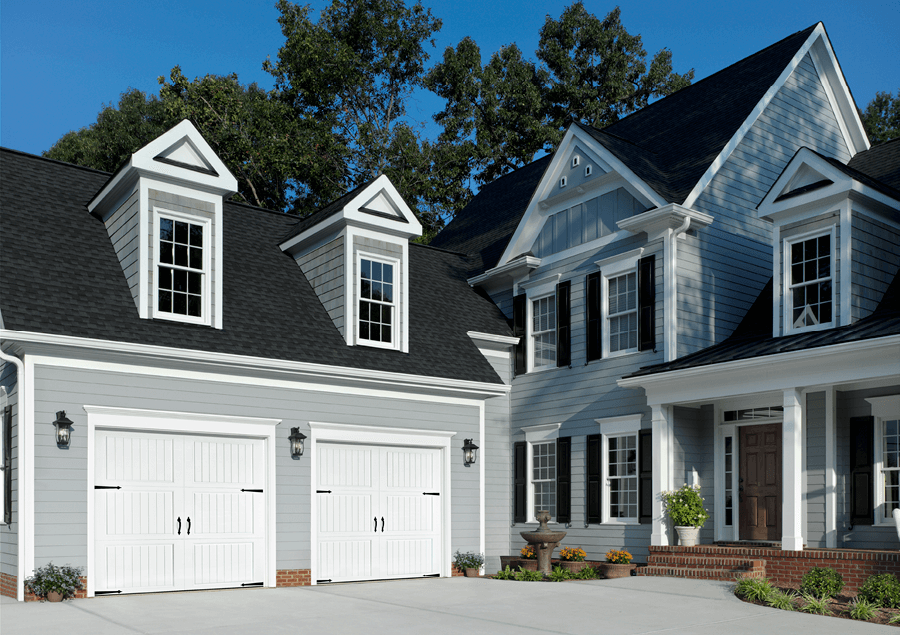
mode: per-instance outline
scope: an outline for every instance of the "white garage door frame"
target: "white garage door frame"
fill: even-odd
[[[237,437],[264,440],[266,461],[266,478],[265,489],[267,516],[266,538],[265,577],[264,583],[266,587],[276,587],[276,468],[275,459],[276,427],[282,419],[257,418],[154,410],[148,410],[86,405],[84,409],[87,414],[87,504],[87,597],[95,597],[95,576],[91,574],[95,564],[94,491],[95,473],[94,469],[96,430],[121,430],[135,432],[175,433],[209,435],[223,437]]]
[[[451,455],[450,441],[457,433],[450,431],[381,427],[363,425],[310,422],[311,435],[308,443],[312,478],[310,480],[311,519],[310,532],[311,584],[316,585],[319,570],[318,559],[318,524],[316,498],[317,453],[316,448],[317,442],[336,442],[369,445],[398,446],[420,448],[432,448],[441,450],[442,506],[442,535],[440,573],[441,577],[450,577],[451,543]]]

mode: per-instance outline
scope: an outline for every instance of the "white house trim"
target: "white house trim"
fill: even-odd
[[[852,321],[852,291],[853,287],[852,264],[852,209],[850,200],[845,200],[841,206],[839,223],[840,231],[840,245],[836,247],[840,248],[840,277],[841,285],[840,290],[839,325],[849,325]],[[833,284],[833,289],[838,286]]]
[[[836,441],[836,389],[831,385],[825,389],[825,530],[826,548],[837,548],[837,481],[836,468],[837,464]]]

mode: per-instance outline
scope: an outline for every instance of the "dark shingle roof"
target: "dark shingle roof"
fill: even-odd
[[[868,316],[850,325],[819,331],[776,337],[772,337],[772,290],[771,281],[767,284],[741,324],[731,336],[721,343],[670,362],[645,367],[633,373],[629,377],[643,376],[783,353],[810,349],[900,334],[900,272],[899,270],[875,311]]]
[[[338,212],[363,189],[367,187],[374,181],[374,179],[357,187],[320,209],[305,217],[295,224],[287,234],[279,241],[282,243],[298,235],[308,228],[313,226],[329,218]]]
[[[900,138],[874,146],[868,150],[857,153],[848,163],[849,167],[871,177],[892,188],[896,191],[900,191]]]
[[[510,336],[507,321],[494,304],[475,293],[465,282],[469,264],[463,256],[417,245],[409,245],[410,353],[357,346],[347,346],[297,264],[277,246],[296,218],[235,203],[224,204],[223,304],[224,329],[220,329],[140,318],[104,224],[88,213],[85,206],[110,175],[9,150],[0,150],[0,219],[2,226],[0,233],[0,307],[6,329],[135,343],[447,378],[497,383],[501,380],[467,335],[470,330]]]
[[[610,151],[668,202],[682,203],[697,183],[817,26],[812,25],[724,69],[646,107],[601,130],[586,126],[579,126]],[[546,157],[495,181],[481,190],[468,206],[436,237],[432,244],[470,254],[476,261],[472,276],[495,267],[517,226],[550,158]]]

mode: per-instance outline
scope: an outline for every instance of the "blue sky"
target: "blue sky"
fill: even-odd
[[[167,74],[177,63],[188,77],[236,72],[243,83],[255,82],[271,88],[271,77],[260,69],[267,56],[275,57],[282,41],[273,0],[156,0],[147,3],[128,0],[4,0],[0,9],[0,145],[37,154],[49,148],[62,134],[91,124],[104,104],[115,102],[128,86],[156,93],[158,76]],[[896,0],[878,0],[852,3],[828,0],[766,1],[747,3],[701,1],[688,3],[654,0],[619,1],[625,28],[643,36],[644,48],[651,54],[666,46],[673,51],[675,70],[682,73],[694,67],[697,80],[816,22],[823,20],[857,104],[863,109],[878,91],[900,91],[900,3]],[[570,2],[519,0],[434,0],[423,3],[444,21],[430,61],[438,59],[445,48],[469,34],[479,43],[484,58],[504,44],[515,42],[532,58],[546,14],[557,18]],[[411,105],[411,117],[427,122],[440,107],[439,99],[422,92]],[[587,9],[602,18],[615,4],[587,0]],[[327,4],[317,0],[311,3],[317,11]]]

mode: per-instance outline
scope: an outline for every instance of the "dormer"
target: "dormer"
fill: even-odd
[[[223,200],[237,190],[237,181],[192,124],[185,120],[133,154],[114,174],[88,205],[88,210],[104,223],[117,254],[141,318],[165,320],[222,328],[222,234]]]
[[[847,165],[807,148],[800,148],[757,208],[760,217],[773,222],[773,334],[785,335],[849,325],[869,315],[876,307],[897,271],[900,260],[900,199],[898,192],[852,167],[863,155],[882,151],[877,147],[856,155]]]
[[[299,222],[279,246],[296,260],[348,345],[366,346],[408,352],[409,271],[408,242],[422,234],[421,224],[387,177],[382,174]]]

